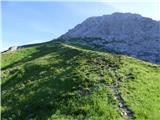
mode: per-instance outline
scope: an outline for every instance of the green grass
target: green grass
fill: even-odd
[[[160,93],[159,95],[160,87],[160,66],[156,65],[147,64],[143,64],[142,62],[128,60],[123,57],[122,62],[123,62],[120,66],[119,72],[117,73],[121,74],[121,77],[123,77],[123,84],[120,88],[120,89],[122,96],[128,105],[135,113],[138,120],[158,120],[160,117]]]
[[[93,50],[76,44],[68,45],[64,43],[52,42],[20,49],[12,52],[2,53],[2,103],[1,108],[2,116],[2,120],[107,120],[125,120],[126,118],[120,115],[120,111],[118,107],[118,104],[111,89],[105,85],[110,85],[116,73],[111,69],[115,67],[119,77],[123,82],[121,86],[118,87],[126,103],[134,112],[137,120],[157,120],[160,116],[160,97],[159,93],[160,79],[160,66],[147,63],[125,56],[115,55],[107,53],[99,52]]]

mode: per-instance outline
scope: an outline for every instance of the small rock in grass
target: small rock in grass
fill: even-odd
[[[121,103],[119,103],[119,107],[122,108],[123,106],[123,104]]]

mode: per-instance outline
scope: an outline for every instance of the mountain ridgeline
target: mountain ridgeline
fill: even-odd
[[[110,15],[105,15],[97,17],[91,17],[87,19],[83,22],[67,32],[67,33],[59,37],[61,38],[70,41],[74,42],[78,42],[82,44],[88,45],[98,49],[99,50],[106,51],[128,55],[140,59],[154,63],[160,63],[160,22],[158,21],[153,20],[149,18],[143,17],[141,15],[128,13],[114,13]],[[75,40],[73,39],[76,38],[80,38],[82,39]]]

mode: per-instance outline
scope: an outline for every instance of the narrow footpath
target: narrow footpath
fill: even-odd
[[[128,107],[125,103],[125,102],[121,96],[116,84],[115,84],[117,81],[118,85],[121,85],[122,83],[123,82],[119,79],[118,74],[115,68],[112,68],[112,72],[113,71],[115,75],[115,79],[113,79],[113,81],[109,87],[113,92],[116,100],[117,100],[119,109],[120,109],[121,113],[121,115],[122,115],[126,118],[131,120],[135,120],[135,116],[133,111],[129,108]]]

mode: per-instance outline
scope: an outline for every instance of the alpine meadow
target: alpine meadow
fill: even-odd
[[[100,16],[92,16],[86,19],[82,22],[66,32],[51,40],[42,42],[18,45],[22,40],[14,46],[12,46],[7,50],[1,52],[1,117],[2,120],[160,120],[160,21],[134,13],[126,12],[128,13],[114,12],[113,13]],[[41,32],[49,36],[47,33],[53,33],[47,26],[51,20],[53,25],[61,22],[58,28],[54,28],[58,33],[65,25],[76,21],[76,17],[82,17],[87,5],[90,9],[91,5],[87,2],[84,6],[84,11],[81,11],[67,22],[67,18],[56,22],[56,14],[61,19],[60,14],[67,16],[67,12],[56,11],[60,6],[65,8],[65,4],[67,4],[69,10],[69,3],[61,4],[55,2],[54,11],[50,8],[52,4],[47,6],[47,3],[40,6],[41,10],[36,9],[37,2],[33,2],[27,9],[20,3],[22,11],[17,10],[9,11],[10,13],[17,12],[16,21],[17,27],[14,27],[13,32],[8,31],[4,34],[5,38],[15,36],[12,40],[8,39],[5,44],[17,43],[14,40],[18,36],[26,38],[36,38],[36,34],[29,28],[30,24],[39,36],[41,36]],[[55,21],[46,16],[53,12]],[[72,17],[73,13],[77,10],[78,12],[78,7],[74,6],[75,10],[68,14]],[[44,18],[39,19],[37,15],[45,14]],[[5,26],[9,26],[9,30],[12,30],[13,21],[12,25],[8,24]],[[36,23],[32,24],[33,17],[37,19]],[[12,7],[12,4],[7,4],[6,2],[5,6]],[[41,23],[44,19],[47,21],[45,27],[45,23]],[[20,30],[23,26],[23,30],[18,33],[16,30]],[[30,15],[28,19],[25,20],[25,16]],[[38,11],[39,13],[34,16],[31,15],[34,14]],[[9,14],[9,18],[15,15]],[[21,11],[24,15],[24,16],[20,16]],[[25,40],[21,43],[28,43]],[[70,4],[71,7],[76,4]],[[28,30],[30,34],[25,33]],[[25,8],[28,12],[25,13]],[[7,23],[4,19],[4,24]],[[18,22],[20,19],[22,23]],[[29,11],[33,10],[33,13]],[[43,26],[43,29],[39,24]]]

